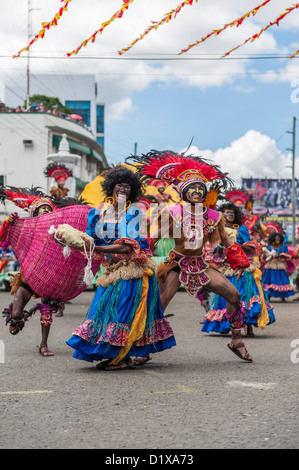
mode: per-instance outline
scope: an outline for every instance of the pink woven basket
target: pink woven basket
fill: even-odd
[[[69,257],[65,258],[63,254],[63,247],[54,241],[53,237],[48,232],[51,226],[57,228],[59,224],[68,224],[81,231],[85,232],[87,225],[87,216],[91,207],[83,205],[73,205],[55,211],[51,213],[32,218],[21,218],[13,225],[11,225],[9,235],[9,241],[17,257],[25,277],[27,283],[36,294],[41,297],[47,297],[61,301],[67,301],[73,299],[85,290],[86,286],[84,280],[84,269],[87,264],[87,258],[80,252],[72,249]],[[99,269],[101,260],[93,260],[91,269],[94,275]]]

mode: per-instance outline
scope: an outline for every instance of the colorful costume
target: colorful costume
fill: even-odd
[[[175,246],[170,252],[165,262],[159,265],[157,272],[158,283],[166,281],[168,272],[174,270],[179,273],[179,279],[188,293],[203,302],[208,295],[205,288],[209,284],[210,280],[207,270],[209,266],[204,259],[203,248],[208,242],[212,245],[220,240],[224,227],[225,222],[221,214],[210,207],[215,207],[216,201],[212,192],[212,185],[216,182],[221,186],[226,187],[230,182],[229,178],[215,165],[208,163],[200,157],[190,157],[170,151],[157,152],[153,151],[140,157],[132,157],[142,178],[152,177],[166,181],[178,193],[182,200],[182,204],[178,204],[167,208],[168,216],[170,237],[175,239]],[[192,211],[188,212],[188,204],[184,204],[185,194],[194,183],[202,185],[203,201],[203,212],[198,218]],[[239,245],[233,244],[227,250],[227,258],[232,267],[247,267],[249,263],[244,253]],[[242,329],[244,309],[240,306],[233,314],[226,314],[233,329]],[[160,222],[161,234],[159,236],[163,237],[162,223]],[[163,210],[159,220],[163,220]]]
[[[218,265],[220,271],[236,288],[239,292],[241,297],[241,301],[246,311],[244,319],[244,325],[252,325],[256,327],[264,328],[275,321],[274,312],[262,287],[261,280],[261,273],[259,269],[259,264],[257,256],[258,252],[256,244],[251,242],[248,230],[245,225],[241,225],[238,229],[230,229],[226,227],[225,229],[231,239],[235,241],[242,246],[245,251],[247,247],[255,251],[248,258],[250,263],[249,267],[245,269],[242,276],[237,281],[237,275],[227,262],[225,255],[226,250],[224,249],[223,254],[220,258],[217,254],[217,247],[215,250],[213,257],[214,264]],[[205,316],[206,320],[202,328],[203,332],[229,333],[230,329],[229,323],[225,316],[227,301],[222,297],[212,293],[209,298],[209,310]]]
[[[86,232],[95,239],[95,245],[102,246],[122,243],[129,244],[132,249],[131,255],[114,255],[118,262],[114,262],[107,254],[103,275],[97,279],[98,288],[88,314],[88,318],[74,332],[67,344],[75,349],[74,358],[90,361],[113,358],[110,364],[115,365],[128,356],[146,357],[149,353],[153,353],[176,346],[172,329],[167,319],[163,316],[155,271],[155,265],[151,259],[151,252],[147,240],[138,236],[138,227],[132,235],[129,228],[138,214],[138,209],[129,208],[119,224],[104,222],[105,210],[91,209],[88,216],[88,226]]]
[[[62,201],[54,201],[51,197],[47,196],[36,188],[27,188],[1,187],[0,192],[0,201],[10,200],[17,206],[29,213],[30,217],[19,219],[13,224],[9,224],[5,220],[0,229],[0,240],[5,244],[11,244],[15,252],[21,267],[20,272],[14,276],[12,284],[11,295],[15,293],[20,286],[25,289],[36,298],[41,297],[44,301],[31,309],[29,316],[37,310],[41,310],[41,323],[49,326],[52,322],[52,313],[63,309],[63,302],[75,297],[85,289],[82,272],[86,261],[80,253],[73,254],[66,260],[63,255],[61,246],[57,245],[48,231],[52,225],[64,222],[69,222],[79,229],[83,221],[85,227],[88,209],[85,205],[80,205],[78,200],[67,198]],[[28,317],[27,312],[23,319],[17,322],[12,319],[12,308],[10,305],[3,313],[7,318],[7,323],[17,323],[18,332],[23,328]],[[74,259],[78,259],[74,266]],[[69,271],[68,277],[64,274]]]
[[[63,198],[67,197],[70,190],[66,187],[64,185],[68,178],[73,176],[71,170],[67,168],[64,164],[52,163],[45,168],[44,173],[48,178],[54,178],[58,186],[53,186],[50,190],[50,194],[55,200],[59,200]]]
[[[287,245],[283,243],[280,248],[275,248],[269,244],[264,250],[264,256],[266,261],[262,278],[263,285],[266,292],[269,297],[281,298],[284,299],[295,294],[294,289],[290,282],[286,269],[287,259],[282,255],[285,254],[289,255],[288,249]]]

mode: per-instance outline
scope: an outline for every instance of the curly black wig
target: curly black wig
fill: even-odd
[[[277,232],[273,231],[275,232],[271,232],[268,237],[268,241],[269,245],[273,245],[276,244],[275,241],[275,237],[278,236],[279,236],[280,240],[279,244],[282,244],[284,241],[284,236],[281,232]]]
[[[126,183],[130,185],[131,189],[131,193],[129,198],[132,203],[136,202],[142,195],[142,184],[138,176],[128,169],[122,166],[120,166],[107,170],[104,174],[104,180],[102,184],[103,190],[107,197],[112,197],[114,188],[116,184],[122,183]]]
[[[219,209],[220,212],[224,212],[225,209],[230,210],[234,210],[235,218],[233,223],[241,227],[243,219],[242,211],[236,206],[233,203],[229,202],[221,205]]]

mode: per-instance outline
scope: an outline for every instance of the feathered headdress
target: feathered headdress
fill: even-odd
[[[184,192],[190,184],[200,182],[206,185],[218,181],[226,188],[232,184],[232,182],[225,172],[224,174],[218,166],[209,161],[197,156],[187,156],[169,150],[165,151],[159,151],[154,150],[142,156],[132,156],[127,160],[133,160],[137,168],[141,180],[145,180],[150,177],[167,182],[172,185],[173,189],[182,197]]]
[[[165,189],[169,184],[170,183],[166,183],[168,182],[159,179],[153,178],[151,178],[146,181],[146,185],[148,185],[153,186],[158,188],[159,187],[163,186]]]
[[[52,211],[56,209],[53,199],[41,191],[39,187],[25,188],[21,188],[10,186],[2,187],[1,185],[0,190],[0,200],[3,204],[7,200],[11,201],[17,206],[30,213],[31,217],[39,207],[43,205],[47,205],[51,207]]]
[[[253,197],[250,193],[249,195],[245,190],[239,189],[233,189],[227,193],[225,197],[235,205],[239,207],[245,208],[248,211],[252,211],[253,205]]]
[[[38,208],[44,205],[48,205],[53,211],[65,207],[72,205],[88,205],[88,202],[81,197],[77,198],[73,197],[67,197],[60,200],[55,200],[50,196],[46,195],[39,187],[25,188],[21,188],[9,186],[4,187],[0,185],[0,200],[3,204],[7,200],[11,201],[17,206],[21,208],[32,216],[34,215]]]
[[[269,234],[273,232],[278,233],[284,233],[283,226],[278,222],[274,221],[264,222],[264,227],[265,225],[267,234]]]
[[[52,163],[51,163],[44,169],[44,174],[46,177],[53,178],[55,179],[56,183],[64,183],[68,178],[73,176],[71,170],[67,168],[64,164]]]

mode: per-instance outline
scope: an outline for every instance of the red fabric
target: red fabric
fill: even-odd
[[[234,269],[241,267],[245,267],[243,268],[249,267],[249,262],[245,254],[242,249],[238,244],[234,244],[227,249],[227,255],[226,253],[227,260],[233,270]]]
[[[5,221],[4,221],[1,226],[0,229],[0,241],[2,242],[6,240],[8,233],[9,228],[9,224]]]

